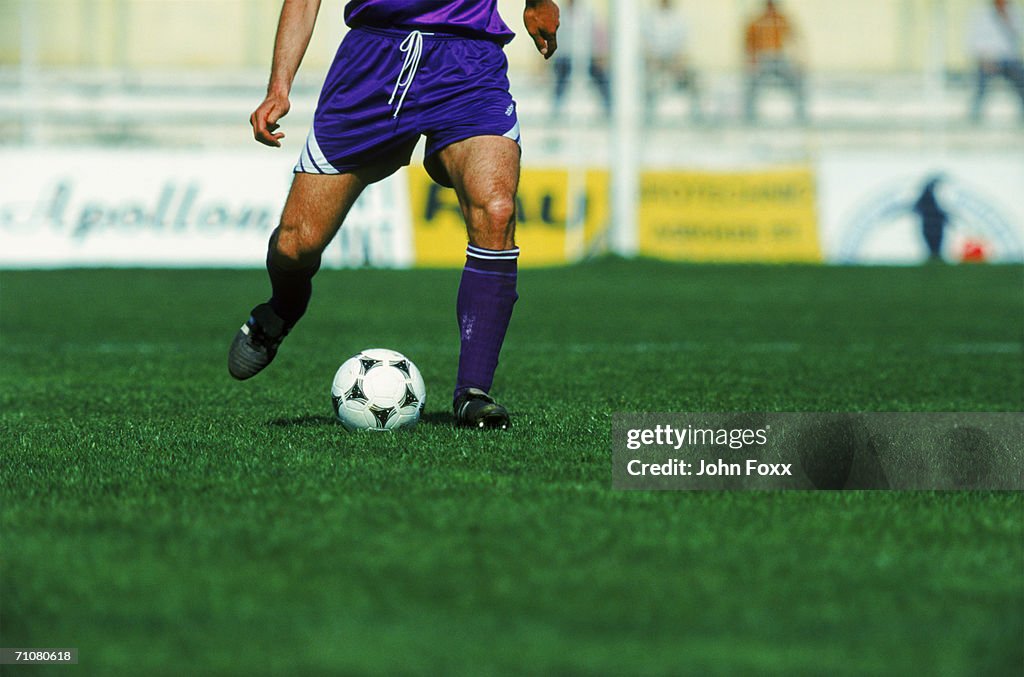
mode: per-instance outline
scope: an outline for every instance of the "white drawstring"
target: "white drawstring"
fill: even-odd
[[[405,58],[393,91],[388,103],[392,104],[400,88],[404,88],[394,112],[393,118],[397,118],[415,77],[422,54],[423,48],[423,35],[433,35],[433,33],[424,33],[418,30],[413,30],[402,42],[399,50],[405,54]]]

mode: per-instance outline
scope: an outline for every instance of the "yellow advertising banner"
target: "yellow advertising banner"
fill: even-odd
[[[809,167],[752,172],[650,171],[642,173],[638,236],[640,254],[670,260],[714,262],[821,262],[822,256],[818,233],[814,176]],[[524,266],[547,266],[571,263],[605,251],[610,210],[609,177],[607,170],[523,169],[517,199],[517,243],[522,249],[520,263]],[[451,267],[463,264],[466,239],[465,227],[455,192],[435,184],[422,168],[413,166],[408,171],[412,213],[415,265],[422,267]]]
[[[541,266],[560,265],[580,260],[604,244],[603,235],[608,223],[608,174],[603,171],[581,170],[574,172],[562,169],[526,169],[522,171],[517,199],[517,219],[516,242],[521,249],[520,266]],[[461,266],[465,261],[466,229],[455,192],[433,182],[422,168],[413,166],[408,171],[412,214],[415,265],[421,267],[446,267]],[[569,195],[577,195],[576,200],[571,200]]]
[[[639,250],[642,255],[673,260],[711,262],[821,262],[822,256],[818,235],[814,175],[809,167],[754,172],[658,171],[645,172],[641,179],[641,201],[639,223]]]

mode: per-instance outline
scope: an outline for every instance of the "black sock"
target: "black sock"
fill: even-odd
[[[310,266],[298,268],[285,268],[274,260],[276,237],[276,230],[268,252],[266,265],[272,288],[272,296],[269,302],[275,313],[284,320],[289,329],[294,326],[305,313],[312,295],[312,278],[320,268],[319,261]]]

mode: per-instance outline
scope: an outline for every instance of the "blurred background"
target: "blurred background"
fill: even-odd
[[[520,35],[506,48],[525,141],[521,217],[526,265],[561,263],[611,251],[679,260],[809,261],[896,263],[1022,260],[1024,212],[1017,197],[1024,186],[1024,86],[1019,3],[993,0],[725,0],[718,2],[652,0],[615,6],[607,0],[563,0],[559,54],[548,63],[539,58],[522,25],[520,0],[499,0],[504,19]],[[246,118],[263,96],[281,0],[0,0],[0,167],[0,224],[8,241],[0,265],[161,264],[260,265],[262,247],[287,188],[288,172],[305,136],[323,77],[344,31],[341,0],[326,0],[293,93],[284,154],[255,147]],[[461,227],[444,207],[452,197],[429,185],[415,161],[409,172],[375,189],[340,240],[330,265],[457,265]],[[177,222],[178,238],[165,242],[155,226]],[[195,243],[212,238],[218,251],[195,255]]]

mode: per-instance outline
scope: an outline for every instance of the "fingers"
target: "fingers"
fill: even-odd
[[[538,32],[538,33],[530,35],[532,38],[538,51],[547,58],[548,56],[548,44],[545,38]]]
[[[532,38],[539,53],[546,59],[550,59],[557,49],[556,33],[559,26],[559,13],[557,5],[547,0],[543,2],[527,3],[527,7],[524,13],[524,23],[528,33]]]
[[[278,125],[274,123],[268,123],[257,115],[255,124],[253,124],[255,140],[267,146],[277,147],[281,146],[280,139],[284,138],[284,133],[280,132],[276,132]]]
[[[285,134],[282,132],[271,133],[268,141],[264,141],[267,145],[271,145],[275,147],[281,147],[280,140],[284,138]],[[277,125],[273,125],[268,128],[272,132],[277,129]]]
[[[261,105],[250,117],[250,123],[253,128],[254,139],[260,143],[273,147],[281,147],[280,141],[286,134],[276,131],[279,127],[276,121],[280,116],[276,112],[272,106]]]
[[[254,139],[260,143],[271,146],[275,145],[271,137],[271,133],[267,128],[266,115],[262,107],[251,115],[250,120],[253,130]]]
[[[556,34],[552,32],[544,36],[547,42],[547,51],[542,51],[542,53],[546,59],[550,59],[557,49],[557,39]]]
[[[557,49],[557,42],[555,33],[541,30],[539,30],[530,34],[539,53],[548,59],[554,54]]]

